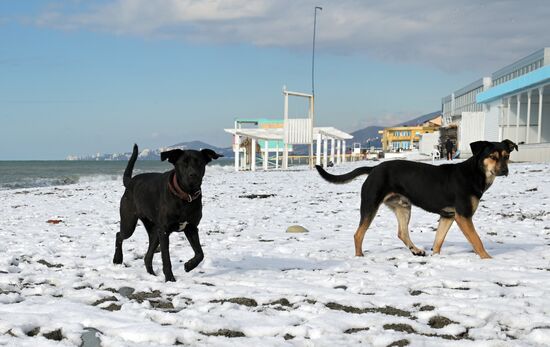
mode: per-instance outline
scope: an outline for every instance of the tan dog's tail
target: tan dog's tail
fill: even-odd
[[[123,175],[123,183],[124,187],[127,187],[132,177],[133,168],[138,156],[138,148],[137,144],[134,144],[133,151]]]
[[[320,166],[316,164],[316,168],[322,178],[329,182],[337,184],[341,184],[346,183],[361,175],[369,174],[375,167],[361,167],[354,170],[348,173],[341,175],[333,175],[327,172]]]

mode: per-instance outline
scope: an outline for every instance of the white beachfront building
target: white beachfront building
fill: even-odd
[[[458,134],[459,148],[462,152],[470,153],[469,143],[477,140],[498,141],[509,139],[519,144],[519,152],[513,152],[512,159],[518,161],[550,161],[550,94],[550,48],[543,48],[495,72],[489,77],[482,78],[450,94],[442,99],[442,111],[444,118],[444,125],[456,124],[459,128]]]

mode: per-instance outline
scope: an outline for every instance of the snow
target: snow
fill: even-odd
[[[194,254],[183,234],[172,233],[170,246],[176,283],[165,283],[159,254],[153,259],[157,278],[146,273],[142,260],[147,247],[147,237],[142,225],[124,245],[124,265],[113,265],[114,239],[119,224],[118,203],[123,191],[121,180],[91,180],[68,186],[0,191],[0,236],[0,345],[35,346],[79,346],[86,327],[98,329],[102,346],[163,346],[172,344],[230,346],[314,346],[359,345],[386,346],[402,339],[414,346],[537,346],[550,345],[550,165],[513,163],[508,177],[499,177],[481,201],[473,221],[492,259],[480,260],[454,224],[439,256],[414,257],[397,237],[397,222],[390,210],[381,207],[364,240],[365,257],[354,257],[353,236],[359,220],[359,191],[365,176],[345,185],[333,185],[322,180],[314,170],[233,173],[232,167],[208,167],[203,188],[204,216],[199,228],[206,259],[193,272],[185,273],[183,265]],[[434,239],[438,216],[413,208],[410,235],[416,245],[429,251]],[[302,225],[310,232],[301,234],[284,233],[288,225]],[[342,173],[369,162],[343,164],[331,172]],[[61,328],[62,341],[54,341],[43,335]],[[275,194],[264,198],[247,199],[250,194]],[[118,290],[124,286],[136,289],[132,294]],[[58,225],[45,222],[51,219],[63,220]]]

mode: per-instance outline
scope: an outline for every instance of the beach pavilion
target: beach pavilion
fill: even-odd
[[[269,159],[270,155],[275,159],[270,167],[279,168],[288,168],[288,155],[285,160],[284,151],[285,146],[284,135],[284,129],[282,120],[250,119],[235,119],[235,128],[223,129],[228,133],[233,134],[233,149],[235,153],[235,171],[247,169],[253,171],[257,170],[255,159],[258,153],[262,155],[262,168],[267,171],[270,166]],[[332,127],[313,127],[312,147],[316,147],[315,165],[322,165],[326,167],[328,163],[339,164],[346,161],[345,152],[346,140],[350,140],[354,136]],[[242,124],[257,124],[258,128],[242,128]],[[292,144],[287,144],[288,151],[293,151]],[[241,146],[243,143],[246,143],[250,145]],[[275,126],[278,124],[282,126]]]
[[[252,172],[256,170],[256,154],[259,150],[263,158],[263,170],[269,170],[269,153],[275,153],[274,167],[279,169],[279,156],[282,151],[282,159],[281,166],[284,170],[288,168],[289,154],[293,149],[293,145],[307,145],[309,149],[309,167],[313,169],[314,159],[314,142],[317,146],[315,165],[322,165],[326,167],[329,163],[328,144],[330,140],[330,162],[335,165],[345,161],[345,141],[353,138],[353,136],[333,127],[314,127],[314,95],[305,93],[289,91],[283,86],[284,108],[283,120],[249,119],[235,119],[234,129],[223,129],[233,135],[233,149],[235,153],[235,171],[249,168]],[[308,105],[306,117],[289,117],[289,97],[306,98]],[[241,161],[241,152],[243,157]]]

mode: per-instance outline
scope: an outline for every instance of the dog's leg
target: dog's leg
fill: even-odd
[[[396,206],[393,210],[397,218],[398,222],[398,238],[406,245],[413,255],[420,256],[425,256],[425,251],[416,247],[410,238],[408,226],[410,220],[411,210],[411,206],[410,204],[406,207],[400,206]]]
[[[172,272],[172,268],[169,251],[169,233],[162,229],[157,229],[158,237],[160,242],[161,254],[163,265],[163,272],[165,276],[165,280],[166,282],[170,281],[175,282],[175,278]]]
[[[377,211],[376,210],[369,213],[362,217],[360,224],[357,230],[354,235],[355,253],[356,256],[363,256],[362,246],[365,234],[375,216]]]
[[[453,222],[453,218],[448,218],[440,217],[439,223],[434,242],[433,247],[433,254],[439,254],[443,243],[448,232]]]
[[[149,232],[149,230],[148,229],[149,244],[147,252],[144,258],[144,261],[147,272],[152,275],[156,276],[152,266],[153,257],[156,250],[159,245],[159,239],[158,234],[153,231]]]
[[[134,215],[132,211],[127,211],[122,204],[120,213],[121,215],[120,228],[120,232],[117,232],[116,236],[115,245],[115,253],[113,259],[113,264],[121,264],[123,261],[123,255],[122,246],[123,240],[127,239],[132,236],[137,224],[138,218]]]
[[[410,220],[411,210],[411,204],[410,200],[405,197],[398,194],[390,194],[385,197],[384,202],[389,209],[394,213],[397,219],[398,223],[398,237],[407,247],[411,251],[413,255],[420,256],[425,256],[425,251],[416,247],[410,238],[408,225]]]
[[[462,216],[458,214],[455,214],[455,219],[459,227],[465,236],[472,246],[475,252],[483,259],[492,258],[486,251],[476,231],[472,221],[471,217],[469,218]]]
[[[148,249],[145,255],[144,260],[145,266],[148,273],[157,276],[153,270],[152,263],[154,254],[159,246],[159,240],[158,233],[155,231],[153,223],[146,219],[142,219],[143,224],[147,231],[149,240]]]
[[[187,261],[184,266],[186,273],[192,270],[204,259],[204,255],[200,243],[198,229],[195,225],[188,224],[184,230],[184,232],[194,252],[194,257]]]

